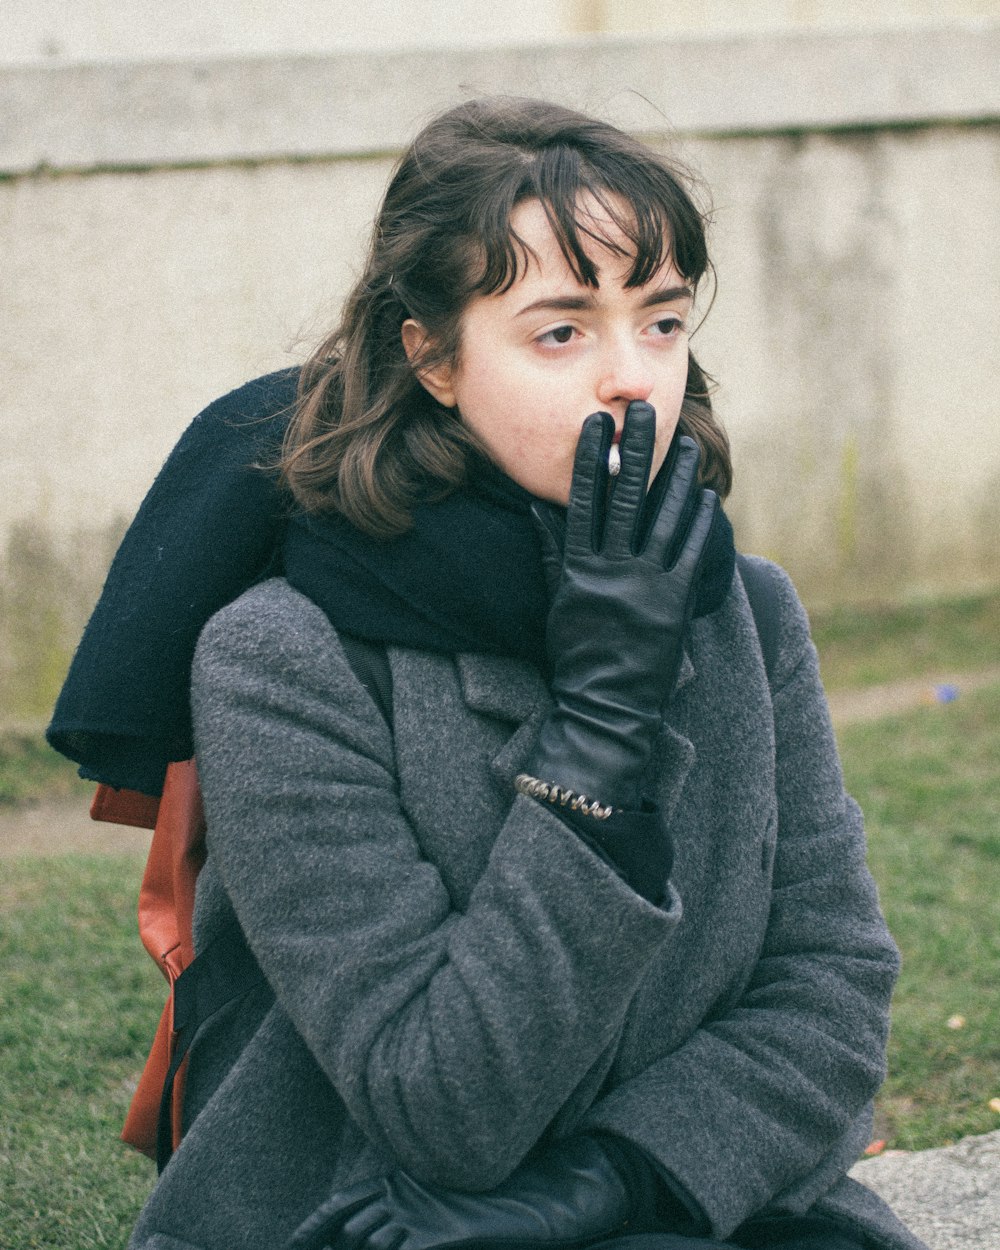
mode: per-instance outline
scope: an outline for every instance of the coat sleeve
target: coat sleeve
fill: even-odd
[[[436,867],[424,857],[400,804],[390,729],[349,667],[326,616],[282,581],[264,583],[212,619],[200,639],[194,664],[193,705],[197,755],[207,817],[209,850],[248,942],[282,1006],[355,1120],[377,1148],[419,1179],[455,1189],[490,1189],[514,1169],[582,1079],[613,1046],[644,968],[679,920],[676,895],[657,908],[636,895],[554,815],[529,799],[515,799],[464,912],[456,909]]]
[[[589,1111],[584,1127],[614,1132],[640,1146],[703,1207],[716,1237],[725,1238],[746,1218],[787,1192],[797,1194],[796,1206],[808,1205],[854,1162],[863,1145],[869,1102],[883,1079],[891,992],[898,970],[898,955],[880,911],[875,886],[866,868],[862,819],[857,805],[845,794],[836,747],[805,614],[786,575],[777,570],[781,620],[773,699],[776,743],[777,834],[770,909],[762,949],[742,997],[722,1014],[707,1021],[678,1048],[612,1091]]]

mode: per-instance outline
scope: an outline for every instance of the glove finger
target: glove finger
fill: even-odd
[[[583,425],[577,446],[566,522],[565,555],[578,554],[588,555],[597,549],[604,518],[604,504],[609,478],[607,460],[614,432],[614,420],[607,412],[598,412],[587,417]]]
[[[664,460],[647,490],[640,523],[634,542],[634,548],[638,554],[646,550],[651,532],[673,478],[681,443],[687,438],[678,426],[674,433]],[[698,483],[694,478],[687,502],[683,510],[679,524],[681,528],[686,528],[692,517],[697,503]],[[680,547],[675,534],[674,548]]]
[[[344,1224],[357,1212],[371,1206],[381,1198],[383,1192],[381,1184],[376,1186],[369,1182],[363,1182],[346,1190],[336,1192],[311,1214],[299,1227],[285,1246],[284,1250],[322,1250],[331,1244]]]
[[[657,514],[654,518],[644,550],[646,556],[663,567],[670,567],[669,556],[672,548],[676,548],[677,531],[682,519],[689,496],[697,489],[696,484],[699,465],[699,450],[695,441],[685,436],[680,439],[675,466]]]
[[[377,1201],[359,1209],[344,1222],[340,1232],[340,1239],[334,1250],[353,1250],[357,1247],[368,1246],[371,1238],[381,1229],[388,1224],[395,1224],[394,1208],[392,1202],[382,1197]]]
[[[713,490],[702,490],[702,497],[686,538],[674,566],[674,570],[689,578],[692,582],[702,559],[719,508],[719,498]]]
[[[621,468],[616,478],[607,507],[607,517],[601,549],[604,555],[626,556],[631,554],[646,493],[655,444],[656,413],[650,404],[634,400],[627,407],[620,446]]]
[[[550,596],[553,595],[561,574],[566,525],[565,510],[544,501],[534,501],[531,507],[532,516],[539,542],[544,576]]]
[[[359,1245],[359,1250],[398,1250],[409,1243],[409,1236],[405,1229],[401,1227],[394,1221],[390,1220],[383,1226],[371,1234],[366,1241]]]

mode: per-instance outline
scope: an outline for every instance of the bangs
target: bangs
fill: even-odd
[[[685,280],[695,286],[709,266],[702,214],[669,172],[652,158],[638,163],[633,153],[600,152],[595,162],[570,145],[558,144],[526,154],[515,178],[509,179],[505,195],[494,195],[470,221],[475,223],[478,249],[484,265],[473,289],[483,295],[506,291],[517,279],[535,253],[510,225],[513,209],[526,200],[537,199],[542,205],[554,235],[571,271],[584,286],[598,287],[597,269],[586,249],[596,243],[615,254],[634,258],[625,286],[644,286],[669,258]],[[582,196],[590,197],[627,243],[611,238],[590,213],[580,213]]]

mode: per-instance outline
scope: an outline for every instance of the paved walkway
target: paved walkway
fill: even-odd
[[[838,726],[877,720],[909,711],[921,706],[931,706],[975,692],[986,687],[1000,683],[1000,666],[972,673],[954,673],[923,677],[887,684],[830,693],[828,699],[834,724]],[[1000,1250],[1000,1243],[993,1249]]]
[[[16,808],[0,808],[0,857],[22,854],[37,855],[67,852],[94,853],[134,853],[144,856],[148,849],[151,835],[149,831],[95,822],[89,818],[88,802],[85,796],[81,799],[63,800]]]
[[[892,1152],[858,1163],[852,1171],[854,1177],[880,1194],[916,1234],[925,1240],[931,1250],[1000,1250],[1000,1131],[964,1139],[955,1146],[912,1153]]]

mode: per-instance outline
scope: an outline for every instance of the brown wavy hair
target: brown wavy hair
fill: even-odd
[[[627,285],[644,285],[669,255],[685,280],[694,287],[710,270],[705,234],[706,218],[693,201],[689,176],[619,129],[580,113],[540,100],[503,97],[471,100],[438,116],[419,133],[396,167],[376,220],[364,270],[347,300],[341,322],[305,363],[279,467],[296,502],[308,512],[340,512],[362,530],[378,537],[398,534],[409,528],[414,502],[448,493],[463,481],[470,449],[483,450],[455,411],[438,405],[419,382],[402,344],[402,322],[412,317],[428,331],[421,369],[458,360],[461,313],[472,298],[508,290],[523,270],[528,251],[511,227],[511,212],[525,199],[540,200],[568,264],[581,283],[598,286],[596,270],[584,247],[593,236],[577,219],[579,196],[589,192],[628,238],[634,258]],[[701,445],[703,482],[725,497],[732,485],[728,438],[713,416],[706,376],[690,353],[680,427]]]

